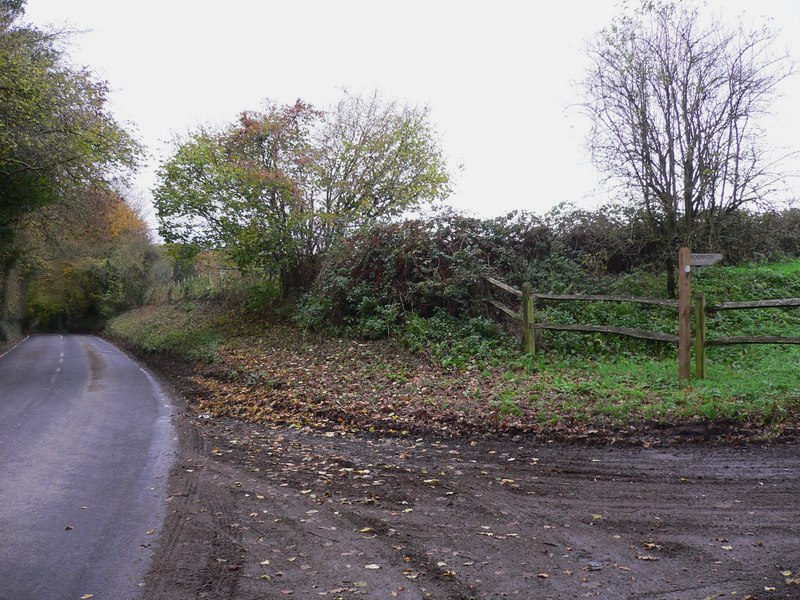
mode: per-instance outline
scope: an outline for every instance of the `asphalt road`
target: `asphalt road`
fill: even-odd
[[[166,478],[173,459],[174,447],[169,401],[151,376],[111,344],[92,336],[71,335],[33,336],[0,358],[0,600],[78,600],[91,594],[94,600],[126,600],[138,597],[153,543],[164,520]]]

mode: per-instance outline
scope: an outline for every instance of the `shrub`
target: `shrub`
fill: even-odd
[[[529,215],[513,214],[500,219],[480,220],[445,211],[429,218],[374,225],[340,241],[328,253],[312,290],[301,304],[296,320],[307,326],[319,326],[325,323],[354,327],[363,335],[373,337],[380,331],[388,333],[411,313],[428,318],[440,310],[452,315],[473,317],[486,314],[487,276],[495,276],[519,285],[526,277],[531,259],[543,259],[549,253],[551,241],[548,229],[537,219]]]

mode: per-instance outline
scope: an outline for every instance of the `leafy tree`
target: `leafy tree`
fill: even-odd
[[[38,258],[38,266],[30,287],[27,315],[31,323],[41,329],[90,329],[102,324],[103,320],[116,312],[140,305],[147,299],[152,267],[160,256],[151,242],[146,225],[140,216],[117,194],[107,187],[96,186],[85,190],[68,212],[49,207],[32,215],[30,219],[46,221],[53,226],[41,223],[26,229],[26,234],[38,236],[35,240],[27,239],[27,246]]]
[[[641,208],[650,231],[659,244],[670,273],[670,291],[674,291],[674,257],[680,244],[707,249],[718,221],[741,207],[768,200],[781,176],[772,171],[775,164],[763,142],[763,131],[757,119],[765,114],[780,82],[792,71],[788,59],[773,52],[775,36],[767,27],[751,31],[743,25],[729,27],[716,18],[707,18],[686,3],[645,1],[635,13],[617,17],[610,27],[599,32],[588,47],[591,66],[583,82],[584,99],[582,105],[593,123],[588,142],[596,165],[627,186]]]
[[[70,206],[70,199],[80,194],[87,186],[116,178],[135,163],[138,146],[105,109],[107,84],[94,80],[88,71],[70,66],[63,59],[60,34],[41,31],[16,22],[25,9],[23,0],[3,0],[0,4],[0,266],[0,318],[7,318],[10,275],[15,268],[28,269],[18,261],[31,254],[24,242],[37,236],[22,235],[22,227],[34,223],[27,218],[46,206]]]
[[[396,102],[382,103],[376,95],[366,98],[346,95],[328,115],[319,136],[319,160],[313,204],[320,217],[315,243],[323,251],[349,227],[358,226],[378,218],[396,216],[426,200],[442,199],[450,193],[448,172],[430,124],[428,110],[400,105]]]
[[[161,182],[154,194],[161,234],[168,243],[180,243],[203,248],[225,248],[242,269],[259,268],[276,277],[283,277],[298,264],[305,232],[302,226],[309,221],[311,213],[305,205],[300,185],[306,178],[309,147],[307,141],[309,128],[318,115],[311,107],[299,102],[289,107],[271,106],[266,113],[243,113],[236,124],[216,133],[202,129],[180,144],[172,158],[163,165],[160,172]]]
[[[426,110],[382,102],[375,96],[368,99],[347,96],[333,109],[324,113],[299,100],[291,106],[268,105],[264,112],[244,112],[237,123],[220,131],[199,130],[177,146],[174,155],[161,166],[161,182],[154,193],[162,237],[168,242],[226,250],[242,269],[260,269],[281,281],[285,289],[308,286],[318,268],[318,257],[327,250],[337,236],[368,221],[393,216],[424,201],[444,198],[449,191],[449,177]]]

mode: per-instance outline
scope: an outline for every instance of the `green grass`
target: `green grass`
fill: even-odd
[[[527,400],[547,418],[553,416],[592,420],[600,417],[621,424],[642,419],[674,422],[700,417],[710,420],[732,420],[772,423],[781,421],[800,410],[800,391],[798,381],[800,370],[800,348],[763,347],[757,352],[747,348],[739,352],[740,362],[709,360],[706,379],[678,382],[676,360],[667,358],[652,359],[645,357],[605,357],[601,360],[564,360],[557,357],[540,357],[537,362],[538,377],[517,378],[514,382],[517,404]]]
[[[153,354],[168,354],[179,357],[208,362],[214,362],[218,357],[220,348],[225,342],[224,323],[221,323],[214,304],[210,303],[187,302],[183,304],[151,306],[125,313],[109,321],[106,327],[106,333],[127,343]]]

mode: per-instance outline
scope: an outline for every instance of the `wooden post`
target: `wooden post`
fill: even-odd
[[[706,303],[704,293],[695,295],[695,353],[696,363],[695,374],[698,379],[705,379],[706,363],[706,355],[705,346],[706,334],[705,311]]]
[[[691,260],[689,248],[683,247],[679,250],[678,261],[679,313],[679,346],[678,355],[680,380],[689,380],[691,376],[691,367],[690,363],[691,353],[691,282],[690,278]]]
[[[523,349],[526,354],[536,354],[535,333],[531,326],[534,322],[534,308],[532,284],[529,281],[522,284],[522,301],[523,333]]]

